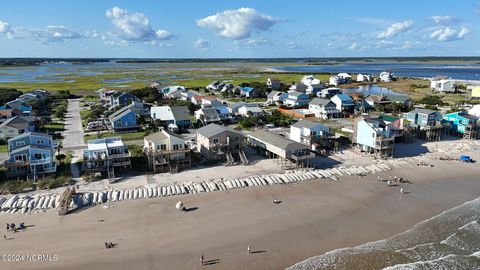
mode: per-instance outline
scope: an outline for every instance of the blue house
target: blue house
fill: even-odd
[[[131,94],[127,93],[116,93],[110,96],[110,106],[112,107],[121,106],[125,106],[130,104],[134,101],[141,102],[139,98]]]
[[[416,109],[405,114],[403,119],[409,121],[408,126],[414,129],[416,132],[417,137],[423,138],[428,141],[436,140],[440,140],[443,127],[441,119],[441,116],[439,112],[427,109],[422,109],[416,108]]]
[[[130,108],[126,107],[117,111],[111,115],[109,117],[111,128],[110,126],[111,130],[115,133],[124,132],[131,132],[138,131],[140,127],[137,122],[137,113]]]
[[[31,177],[35,180],[38,176],[42,176],[56,172],[55,151],[55,145],[51,136],[41,133],[29,132],[17,136],[8,140],[8,158],[5,164],[7,177]]]
[[[393,125],[385,123],[383,119],[379,118],[363,117],[357,117],[354,122],[354,130],[353,141],[357,148],[368,154],[372,154],[380,158],[384,158],[393,157],[394,149],[394,136],[395,132],[391,132],[396,129]]]
[[[465,138],[470,139],[477,139],[479,134],[478,122],[479,118],[462,111],[458,112],[450,113],[443,115],[443,122],[449,126],[451,131],[455,134],[461,135]]]
[[[255,88],[249,87],[242,87],[240,90],[240,95],[248,98],[255,97],[259,94],[258,93]]]

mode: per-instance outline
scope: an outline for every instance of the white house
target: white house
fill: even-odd
[[[344,82],[348,82],[351,81],[352,77],[350,74],[346,73],[340,73],[336,75],[344,81]]]
[[[191,91],[184,91],[186,92],[181,92],[181,100],[187,101],[191,101],[192,97],[196,96],[196,93],[195,93]]]
[[[267,81],[266,86],[273,90],[274,90],[278,89],[281,85],[281,81],[279,79],[275,78],[268,78]]]
[[[456,91],[455,82],[454,80],[448,77],[440,76],[436,76],[431,79],[431,88],[433,91],[440,92],[445,92],[447,93]]]
[[[313,94],[315,95],[323,89],[325,88],[323,84],[310,84],[312,85],[308,85],[306,91],[307,94]]]
[[[477,105],[473,105],[471,109],[467,112],[471,115],[475,115],[474,116],[480,117],[480,104],[475,104]]]
[[[393,133],[391,132],[392,126],[385,123],[382,119],[376,118],[372,118],[358,117],[355,121],[354,128],[354,132],[353,141],[358,147],[362,151],[369,154],[374,154],[384,158],[393,156],[394,140]]]
[[[336,86],[337,86],[344,83],[344,80],[341,78],[337,76],[331,76],[329,79],[329,85]]]
[[[341,93],[341,89],[339,88],[332,87],[323,89],[319,92],[317,92],[317,96],[323,98],[330,98],[336,95]]]
[[[383,82],[390,82],[394,79],[393,74],[387,71],[384,71],[380,73],[379,78],[380,76],[380,81]]]
[[[269,105],[279,104],[283,104],[288,97],[288,93],[286,92],[275,91],[271,91],[267,96],[267,100],[266,104]]]
[[[321,81],[318,79],[313,75],[306,75],[301,79],[301,83],[308,86],[309,85],[315,84],[316,85],[321,84]]]
[[[326,126],[319,123],[306,120],[299,120],[299,121],[290,126],[290,139],[297,142],[307,145],[311,146],[316,136],[317,137],[327,136],[330,132],[330,128]]]
[[[290,107],[296,107],[307,106],[310,100],[308,95],[304,93],[298,92],[293,92],[289,93],[288,97],[285,102],[286,105]]]
[[[315,98],[309,103],[309,111],[315,114],[316,117],[323,119],[327,119],[339,117],[341,116],[341,112],[336,108],[336,104],[330,100],[329,99]]]
[[[219,115],[218,111],[214,108],[202,108],[194,112],[195,118],[197,122],[201,122],[205,125],[207,125],[211,123],[216,123],[221,121],[220,115]]]
[[[353,113],[355,106],[355,104],[353,100],[349,95],[345,94],[338,94],[331,98],[331,101],[336,104],[336,109],[343,113],[344,112],[349,113]]]
[[[356,78],[356,81],[359,82],[368,82],[372,81],[372,77],[370,75],[364,74],[358,74]]]
[[[244,104],[238,108],[238,114],[245,117],[252,116],[258,116],[264,113],[263,112],[263,111],[257,104],[253,103],[246,103]]]

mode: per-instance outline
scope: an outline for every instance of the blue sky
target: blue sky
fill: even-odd
[[[2,0],[0,4],[0,57],[156,57],[163,58],[268,57],[327,57],[350,56],[451,56],[480,55],[480,1],[472,0],[449,1],[417,0],[388,1],[381,3],[372,0],[356,1],[322,1],[306,0],[286,1],[280,0],[246,1],[191,0],[163,1],[131,0],[126,1],[94,0],[73,1],[57,0],[30,1],[20,0]]]

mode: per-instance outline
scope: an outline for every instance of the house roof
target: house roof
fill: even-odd
[[[302,95],[307,95],[305,93],[299,92],[293,91],[295,92],[291,92],[290,91],[289,96],[293,96],[298,97]]]
[[[115,121],[120,119],[126,115],[128,115],[130,113],[134,113],[136,116],[136,113],[130,109],[129,108],[116,115],[110,118],[111,117],[109,117],[111,121]]]
[[[52,149],[52,147],[43,146],[39,145],[34,145],[31,144],[15,149],[10,152],[10,155],[22,152],[25,150],[34,149],[40,150],[51,151]]]
[[[246,104],[248,103],[242,102],[236,102],[238,103],[233,103],[228,105],[229,108],[233,110],[237,109],[241,107]]]
[[[334,95],[336,96],[342,101],[352,101],[352,99],[349,95],[345,94],[336,94],[338,95]]]
[[[219,116],[218,112],[216,108],[204,108],[202,109],[201,110],[201,111],[205,116],[210,117],[219,117]]]
[[[310,121],[308,120],[300,120],[298,121],[292,125],[291,126],[299,128],[306,128],[311,129],[318,126],[327,127],[319,123]]]
[[[422,114],[431,114],[437,112],[429,109],[415,108],[417,109],[413,109],[415,110],[409,112],[409,113]]]
[[[174,106],[176,107],[171,107],[171,110],[174,117],[176,121],[183,120],[190,120],[189,111],[187,107],[185,106]]]
[[[408,96],[404,95],[393,95],[385,94],[387,95],[383,95],[385,96],[390,100],[396,102],[404,102],[410,100],[410,98]]]
[[[242,91],[245,92],[251,92],[255,90],[253,87],[242,87]]]
[[[447,76],[440,76],[438,75],[434,77],[433,76],[432,81],[436,81],[445,80],[451,79],[451,77]]]
[[[209,138],[225,131],[227,131],[235,133],[240,135],[244,135],[242,133],[235,130],[231,128],[225,126],[221,126],[217,124],[212,123],[197,130],[197,133],[200,134],[205,137]]]
[[[320,105],[325,106],[332,101],[328,100],[330,99],[315,98],[311,100],[309,104],[316,105]]]
[[[282,136],[269,132],[262,130],[258,130],[247,135],[250,137],[263,142],[285,150],[292,147],[292,146],[296,148],[308,148],[308,146],[299,143]]]
[[[8,140],[9,141],[11,141],[25,137],[31,136],[46,137],[51,140],[52,140],[52,136],[49,135],[44,133],[34,132],[26,132],[28,133],[24,133],[17,136]]]
[[[31,119],[24,117],[20,116],[17,116],[10,118],[0,124],[0,127],[9,126],[17,128],[22,128],[24,129],[28,127],[32,121],[31,120]]]
[[[162,129],[158,132],[157,132],[147,135],[149,136],[144,137],[145,140],[150,141],[157,142],[161,141],[170,137],[174,137],[181,140],[185,140],[179,136],[175,135],[177,134],[172,133],[165,129]]]

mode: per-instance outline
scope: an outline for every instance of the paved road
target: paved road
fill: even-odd
[[[67,148],[74,148],[82,146],[85,146],[83,139],[84,134],[80,114],[80,99],[68,99],[68,107],[66,116],[65,121],[65,130],[63,133],[64,140],[63,141],[63,145],[64,149]]]
[[[68,107],[65,119],[65,130],[63,133],[64,140],[63,141],[63,152],[72,151],[73,155],[71,163],[71,168],[72,178],[77,181],[81,181],[80,175],[80,171],[77,164],[78,160],[82,158],[82,149],[86,148],[83,138],[84,134],[80,114],[80,99],[68,99]]]

